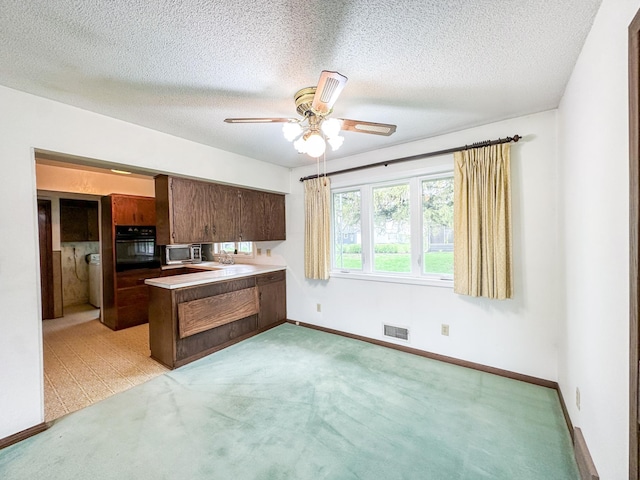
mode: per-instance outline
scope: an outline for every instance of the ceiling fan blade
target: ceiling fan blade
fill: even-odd
[[[226,118],[223,122],[230,123],[284,123],[293,121],[297,121],[295,119],[285,118]]]
[[[345,119],[340,119],[342,122],[342,130],[364,133],[388,136],[392,135],[396,130],[396,125],[379,123]]]
[[[331,71],[322,71],[316,89],[312,105],[312,110],[319,114],[326,114],[330,112],[334,104],[348,80],[347,77],[337,72]]]

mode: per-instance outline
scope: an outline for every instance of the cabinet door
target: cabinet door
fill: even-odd
[[[268,274],[257,276],[256,281],[259,291],[260,310],[258,316],[258,328],[264,328],[272,325],[278,322],[286,320],[286,280],[284,271],[279,271]]]
[[[95,201],[95,208],[90,208],[87,210],[88,228],[88,241],[99,241],[99,226],[98,209],[98,205]]]
[[[115,225],[131,225],[150,226],[155,225],[156,221],[155,204],[155,198],[149,198],[121,195],[112,195],[113,221]]]
[[[212,201],[212,208],[216,226],[215,236],[210,242],[230,242],[239,240],[239,233],[240,227],[239,223],[241,199],[240,189],[223,185],[215,184],[209,184]]]
[[[242,189],[241,192],[242,197],[240,221],[240,233],[242,241],[261,241],[284,240],[286,236],[285,233],[285,216],[284,195],[273,194],[264,192]]]
[[[135,224],[138,225],[152,226],[156,225],[156,219],[155,198],[141,198],[137,200],[134,215]]]
[[[148,288],[145,284],[133,287],[118,289],[117,294],[117,323],[114,330],[119,330],[148,322],[148,303],[149,299]]]
[[[62,242],[75,242],[98,241],[98,203],[95,201],[89,201],[70,199],[60,199],[60,233]]]
[[[286,240],[285,207],[285,196],[280,194],[275,194],[265,193],[263,196],[264,205],[265,231],[264,240],[274,241],[275,240]]]
[[[172,243],[198,243],[235,241],[237,237],[237,217],[239,209],[239,202],[237,189],[221,185],[182,179],[173,178],[171,183],[172,225]]]
[[[113,195],[112,198],[112,213],[114,225],[136,225],[135,219],[134,215],[135,215],[136,206],[135,199],[127,196]]]
[[[216,228],[212,212],[213,203],[209,193],[209,189],[206,183],[177,178],[171,178],[170,184],[171,194],[171,214],[172,220],[171,243],[175,244],[186,243],[208,242],[210,237],[215,234]]]
[[[241,199],[239,228],[238,237],[238,241],[260,241],[265,240],[265,220],[264,204],[263,200],[264,194],[261,192],[243,189],[240,190]]]

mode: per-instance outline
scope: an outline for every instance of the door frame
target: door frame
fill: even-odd
[[[43,319],[53,319],[55,315],[54,276],[53,267],[52,228],[52,204],[51,200],[45,199],[37,199],[38,223],[38,238],[40,266],[41,315]],[[44,212],[44,219],[41,218],[41,212]]]
[[[629,327],[630,331],[629,408],[629,478],[633,480],[639,480],[639,461],[640,455],[639,446],[639,381],[640,341],[639,332],[640,304],[640,269],[639,265],[640,243],[640,64],[640,9],[630,24],[628,31],[629,133],[629,237],[630,241],[629,260]]]

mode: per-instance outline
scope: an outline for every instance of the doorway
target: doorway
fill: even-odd
[[[36,151],[35,159],[39,225],[41,209],[43,214],[42,240],[39,247],[41,253],[52,254],[55,291],[59,287],[59,300],[54,300],[55,305],[60,305],[60,313],[43,322],[44,400],[45,421],[49,421],[94,403],[166,372],[165,368],[150,358],[148,334],[148,324],[115,332],[104,325],[100,319],[101,302],[91,301],[91,280],[96,265],[91,265],[93,255],[99,256],[102,235],[99,227],[101,222],[100,200],[103,195],[118,193],[153,196],[155,182],[150,175],[135,174],[125,177],[115,174],[103,167],[80,163],[78,157],[68,158],[59,154]],[[49,295],[47,286],[51,286],[51,277],[40,278],[42,295]],[[102,277],[98,271],[99,283],[102,284]]]

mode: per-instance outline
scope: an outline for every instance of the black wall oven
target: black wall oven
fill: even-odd
[[[116,254],[116,271],[118,272],[135,269],[150,268],[159,268],[161,264],[159,252],[156,246],[156,230],[155,226],[116,226],[116,236],[115,240]]]

